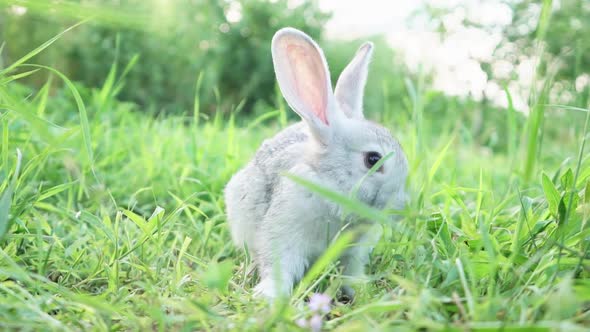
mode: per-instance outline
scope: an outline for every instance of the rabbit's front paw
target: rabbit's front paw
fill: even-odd
[[[268,298],[272,298],[276,297],[276,290],[274,286],[274,284],[271,279],[267,278],[262,280],[255,286],[254,291],[254,296],[257,297]]]
[[[276,298],[279,294],[278,295],[278,290],[276,286],[276,283],[270,278],[264,278],[255,286],[254,291],[254,296],[260,298],[272,299]]]

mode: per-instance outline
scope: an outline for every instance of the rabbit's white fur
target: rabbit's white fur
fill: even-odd
[[[393,151],[393,156],[384,162],[383,168],[365,179],[358,191],[357,198],[367,204],[377,208],[391,207],[402,208],[406,200],[404,189],[407,173],[407,160],[399,144],[384,127],[363,119],[362,100],[373,45],[365,42],[340,77],[334,93],[331,85],[329,71],[322,51],[312,39],[300,31],[286,27],[277,32],[272,41],[273,61],[278,82],[283,95],[292,109],[300,115],[303,121],[290,126],[262,144],[255,156],[244,168],[232,177],[225,190],[227,214],[233,241],[239,246],[246,245],[253,254],[261,279],[254,292],[270,298],[290,294],[294,283],[301,279],[305,271],[324,251],[334,237],[346,223],[357,224],[361,222],[344,216],[339,205],[318,195],[282,176],[283,171],[305,179],[330,189],[347,195],[368,171],[364,161],[365,153],[375,151],[384,156]],[[372,227],[342,256],[343,274],[352,278],[362,277],[371,249],[380,236],[380,229]],[[345,291],[349,293],[353,290],[348,286]]]

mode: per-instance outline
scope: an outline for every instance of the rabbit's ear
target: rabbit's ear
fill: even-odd
[[[330,125],[334,112],[330,111],[333,106],[333,95],[328,68],[322,51],[312,39],[301,31],[291,28],[283,28],[274,35],[272,42],[272,55],[274,68],[281,92],[292,109],[300,115],[308,124],[316,137],[324,142],[330,135]]]
[[[341,74],[337,82],[335,90],[335,97],[343,112],[350,118],[364,118],[363,113],[363,92],[365,87],[368,71],[369,64],[373,51],[373,44],[370,42],[366,42],[359,48],[354,57]]]

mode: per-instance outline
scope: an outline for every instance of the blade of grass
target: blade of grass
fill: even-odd
[[[36,98],[40,98],[39,99],[37,107],[37,115],[41,118],[44,114],[46,109],[47,103],[48,98],[51,85],[53,79],[53,75],[50,75],[47,81],[40,90],[36,97]]]
[[[252,130],[263,122],[269,119],[276,117],[280,117],[280,111],[271,111],[263,114],[259,116],[251,122],[250,122],[246,128],[246,132]]]
[[[6,168],[8,168],[8,161],[9,151],[8,153],[9,145],[9,128],[8,121],[6,118],[2,118],[2,165]]]
[[[0,86],[0,98],[3,99],[6,104],[0,104],[0,109],[4,109],[17,114],[28,121],[35,129],[35,133],[40,136],[49,141],[54,137],[47,127],[49,126],[63,130],[64,128],[52,122],[40,117],[31,109],[29,104],[16,98],[3,86]]]
[[[324,252],[316,262],[312,266],[305,275],[299,284],[295,293],[297,298],[309,292],[308,286],[333,262],[337,260],[344,251],[352,242],[355,236],[354,232],[345,232],[340,235]]]
[[[455,262],[459,273],[459,275],[464,292],[466,297],[469,310],[469,316],[473,319],[476,312],[475,309],[475,303],[469,286],[467,282],[466,276],[464,270],[463,265],[460,258],[456,258]]]
[[[317,194],[330,200],[338,204],[349,212],[353,212],[359,216],[359,217],[385,223],[389,222],[389,219],[381,212],[359,201],[325,188],[310,181],[291,174],[284,174],[285,177]]]
[[[13,81],[21,79],[29,76],[37,72],[40,69],[32,69],[34,70],[27,71],[9,76],[4,77],[1,81],[0,79],[0,84],[7,84]]]
[[[178,255],[178,257],[176,263],[176,284],[177,288],[179,286],[182,279],[182,272],[181,268],[182,266],[181,262],[188,248],[188,247],[192,241],[192,238],[191,238],[187,236],[186,235]]]
[[[23,64],[36,55],[40,53],[52,44],[59,39],[65,34],[75,28],[87,22],[89,19],[85,19],[69,27],[44,43],[17,60],[9,66],[1,71],[0,72],[0,77],[5,75],[18,67]]]
[[[4,64],[2,54],[6,43],[5,42],[4,40],[0,45],[0,68],[1,70],[4,66]]]
[[[286,110],[287,106],[285,104],[282,94],[278,85],[279,84],[274,85],[275,89],[274,93],[276,101],[276,102],[278,109],[279,118],[279,122],[282,128],[286,127],[287,123],[287,114]]]
[[[574,199],[574,195],[577,194],[576,185],[581,168],[585,149],[586,141],[587,140],[590,120],[590,112],[586,112],[586,114],[581,144],[579,151],[578,158],[573,183],[571,184],[570,193],[569,203],[566,212],[564,227],[564,229],[567,224],[571,213],[572,206]],[[563,247],[565,239],[565,232],[562,234],[560,250],[558,258],[558,267],[557,271],[559,271],[559,259],[561,256],[561,248]],[[580,259],[574,271],[579,271],[577,270],[581,268],[585,254],[584,252],[580,257]],[[588,248],[587,246],[585,250],[587,252]]]
[[[507,136],[508,144],[508,154],[512,160],[510,164],[513,164],[515,158],[516,152],[516,128],[515,109],[514,109],[512,96],[507,86],[504,86],[504,90],[508,101],[508,106],[506,110],[507,122],[507,128],[508,138]]]
[[[572,106],[567,105],[553,104],[546,104],[547,107],[557,108],[567,110],[571,110],[575,111],[586,112],[586,113],[590,112],[590,109]]]
[[[200,114],[200,92],[203,79],[203,72],[201,71],[198,76],[197,79],[195,86],[195,92],[193,108],[193,122],[195,126],[199,126]]]
[[[148,13],[139,11],[135,8],[127,6],[108,6],[107,3],[91,3],[72,1],[61,1],[31,0],[0,0],[0,6],[11,5],[16,4],[27,8],[28,12],[43,16],[50,14],[52,17],[67,21],[76,20],[90,20],[101,25],[112,26],[117,28],[126,27],[143,31],[152,31],[156,29],[163,29],[167,27],[171,27],[174,22],[170,19],[161,15],[158,18],[158,24],[148,24],[151,19]]]
[[[90,127],[87,112],[83,101],[77,89],[74,85],[64,74],[57,70],[53,68],[47,66],[41,65],[28,64],[22,66],[30,66],[35,67],[42,68],[49,71],[53,73],[62,79],[72,94],[75,100],[79,113],[80,122],[80,126],[82,130],[84,147],[85,147],[87,157],[89,161],[92,172],[96,180],[100,182],[97,175],[95,171],[94,160],[94,156],[92,146],[90,131]]]
[[[3,238],[10,227],[10,209],[12,201],[13,193],[16,187],[18,177],[19,177],[22,159],[22,152],[18,149],[16,150],[17,156],[16,165],[15,170],[10,181],[10,183],[0,198],[0,240]],[[5,164],[5,167],[8,168],[8,164]],[[8,175],[8,170],[6,172]]]
[[[438,155],[437,158],[431,167],[428,174],[428,178],[429,182],[431,182],[438,169],[442,163],[443,160],[449,148],[453,142],[455,138],[454,136],[449,139],[449,140]]]
[[[117,96],[124,86],[125,78],[131,70],[136,64],[139,60],[140,59],[140,55],[138,52],[136,55],[135,53],[127,64],[119,77],[116,82],[113,88],[112,96]]]

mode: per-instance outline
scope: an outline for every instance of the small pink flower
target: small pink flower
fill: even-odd
[[[321,313],[325,314],[330,312],[331,304],[331,299],[328,295],[319,293],[315,293],[311,295],[309,303],[309,308],[313,311],[317,313]]]
[[[316,314],[317,315],[312,316],[312,317],[309,322],[309,326],[311,331],[316,332],[322,331],[321,330],[323,323],[323,321],[321,316]]]

